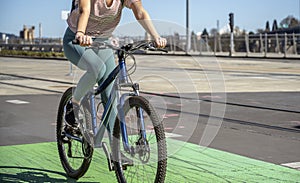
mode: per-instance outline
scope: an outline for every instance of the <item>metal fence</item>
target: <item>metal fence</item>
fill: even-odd
[[[238,35],[234,35],[234,47],[233,49],[235,53],[243,53],[247,56],[250,54],[257,53],[261,54],[266,57],[268,53],[278,54],[282,54],[285,56],[288,54],[293,55],[297,55],[300,51],[300,34],[270,34],[264,33],[266,34],[256,34],[248,35],[250,34]],[[226,53],[230,51],[230,35],[228,34],[226,35],[204,36],[203,35],[200,39],[195,36],[191,38],[191,43],[190,50],[201,53],[206,52],[212,52],[216,54],[224,52]]]
[[[300,34],[269,34],[266,33],[262,34],[252,34],[234,35],[234,47],[233,49],[235,54],[241,54],[245,56],[248,56],[252,54],[256,54],[262,56],[266,56],[269,54],[274,54],[281,55],[285,57],[288,55],[298,55],[300,52]],[[230,34],[226,34],[220,35],[216,34],[215,36],[203,36],[199,37],[195,35],[191,36],[189,40],[189,46],[186,45],[186,36],[181,36],[177,35],[173,36],[165,36],[168,41],[168,45],[167,49],[172,53],[185,52],[197,54],[216,54],[229,55],[230,47]],[[63,51],[61,39],[47,39],[39,40],[37,39],[32,42],[25,42],[20,39],[15,39],[8,42],[0,41],[0,49],[28,50],[37,51],[56,51],[61,52]],[[133,37],[120,37],[119,40],[121,45],[127,43],[138,41],[145,40],[145,36]]]
[[[234,53],[239,54],[243,54],[248,57],[251,54],[258,54],[262,56],[267,56],[267,54],[277,54],[285,56],[288,55],[298,55],[300,52],[300,34],[254,34],[234,35]],[[221,54],[226,55],[230,50],[230,34],[222,34],[224,35],[204,36],[198,37],[195,35],[190,37],[189,44],[190,45],[186,46],[186,36],[165,36],[168,41],[168,47],[169,51],[176,53],[177,52],[185,52],[203,54]],[[144,39],[144,37],[124,37],[120,39],[121,43],[125,43],[139,41]]]

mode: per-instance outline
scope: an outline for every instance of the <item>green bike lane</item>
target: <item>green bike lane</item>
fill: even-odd
[[[197,145],[172,139],[168,139],[168,150],[169,152],[166,182],[189,182],[193,183],[202,182],[282,182],[300,182],[300,171],[277,165],[256,160],[226,152],[208,148],[201,147]],[[0,182],[76,182],[97,183],[116,182],[115,173],[108,171],[106,158],[101,148],[94,152],[93,160],[89,169],[85,176],[77,180],[67,178],[59,160],[56,143],[55,142],[45,143],[5,146],[0,146]]]

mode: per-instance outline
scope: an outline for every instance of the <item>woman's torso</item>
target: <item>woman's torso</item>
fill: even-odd
[[[86,30],[86,34],[95,37],[106,38],[110,37],[112,33],[120,21],[123,7],[121,0],[112,0],[111,4],[110,6],[106,4],[106,0],[91,0],[91,11],[88,22]],[[75,33],[77,29],[77,25],[79,14],[78,1],[80,0],[75,0],[73,8],[67,21],[68,24],[70,29]]]

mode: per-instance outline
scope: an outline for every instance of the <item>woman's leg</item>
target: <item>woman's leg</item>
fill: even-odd
[[[114,55],[112,50],[108,49],[106,50],[99,50],[98,55],[100,57],[104,60],[105,60],[106,72],[101,80],[100,82],[99,80],[99,84],[103,81],[108,78],[109,74],[115,69],[116,65]],[[113,102],[112,100],[112,108],[110,112],[108,117],[108,121],[111,127],[113,126],[116,118],[117,112],[117,103],[116,98]],[[101,98],[103,102],[104,107],[108,101],[110,94],[111,94],[114,83],[113,81],[101,94]],[[112,130],[111,128],[110,130]]]
[[[96,52],[92,49],[88,49],[79,45],[73,45],[72,42],[73,38],[74,40],[75,34],[69,29],[67,29],[64,38],[63,42],[65,55],[70,61],[78,67],[83,70],[86,70],[86,72],[80,79],[78,83],[75,91],[73,95],[73,99],[77,102],[79,102],[82,98],[97,82],[99,80],[103,77],[106,72],[106,69],[105,60],[103,60],[103,57],[99,57]]]

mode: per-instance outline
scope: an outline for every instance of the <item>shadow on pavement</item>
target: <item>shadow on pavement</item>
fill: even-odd
[[[8,166],[0,166],[0,169],[16,169],[21,171],[15,174],[7,173],[0,173],[0,182],[6,183],[25,182],[34,183],[39,182],[60,183],[66,183],[64,182],[71,183],[84,183],[68,177],[65,173],[50,170],[33,168],[28,167]],[[48,174],[52,174],[56,175],[64,177],[62,178],[58,178],[52,177]],[[97,183],[95,182],[88,182],[91,183]]]

